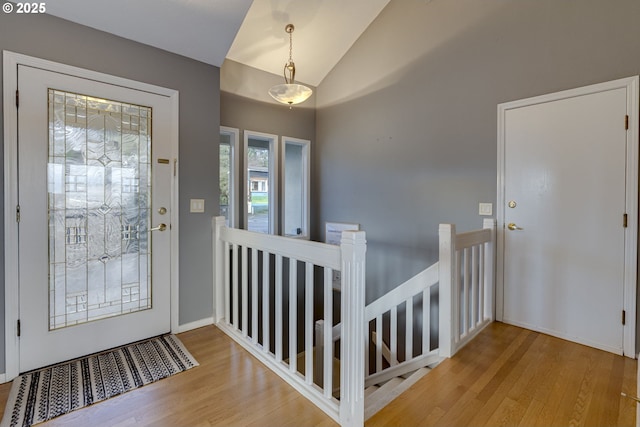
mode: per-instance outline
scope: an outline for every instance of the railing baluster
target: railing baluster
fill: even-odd
[[[382,343],[383,343],[382,339],[383,335],[382,320],[382,315],[376,316],[376,372],[382,371]]]
[[[397,364],[398,357],[397,350],[398,339],[397,336],[397,306],[393,306],[390,311],[390,359],[389,363],[393,366]],[[380,339],[382,339],[382,335],[380,335]]]
[[[283,340],[283,327],[282,304],[282,262],[283,258],[282,255],[276,254],[275,259],[275,308],[274,312],[275,316],[275,357],[277,362],[282,362]]]
[[[313,384],[313,332],[313,298],[314,294],[313,289],[313,273],[314,267],[312,263],[308,262],[305,265],[305,311],[304,322],[305,328],[305,378],[307,384]]]
[[[225,306],[225,322],[230,324],[231,320],[231,283],[229,259],[231,248],[229,243],[225,241],[224,245],[224,249],[225,255],[223,259],[224,265],[224,290]]]
[[[297,371],[297,292],[298,288],[297,279],[297,260],[289,258],[289,369],[293,372]]]
[[[485,315],[484,311],[485,311],[484,305],[486,288],[485,277],[485,244],[481,244],[479,247],[478,274],[479,285],[478,298],[478,321],[479,323],[484,321]]]
[[[332,330],[333,322],[333,300],[332,269],[328,268],[325,268],[324,281],[324,333],[323,378],[324,396],[329,399],[332,395],[332,390],[333,386],[332,382],[333,368],[333,334]]]
[[[241,263],[242,267],[242,271],[241,275],[242,279],[242,298],[241,296],[242,304],[241,304],[242,322],[241,329],[243,336],[247,336],[248,332],[248,267],[248,250],[247,246],[242,246],[242,258]]]
[[[258,252],[255,248],[251,248],[251,263],[252,267],[251,292],[252,307],[251,312],[251,320],[252,318],[251,327],[251,337],[254,344],[258,344],[258,315],[259,311],[258,309],[259,305],[258,288]]]
[[[470,329],[475,329],[478,322],[478,290],[479,286],[478,279],[478,246],[474,245],[471,249],[471,312],[470,314],[471,318]]]
[[[466,335],[469,329],[469,318],[470,292],[471,284],[470,265],[469,248],[465,248],[461,253],[462,259],[464,281],[463,312],[462,321],[461,336]]]
[[[238,299],[239,295],[238,288],[239,286],[238,281],[238,260],[239,256],[238,245],[234,243],[233,248],[232,277],[232,289],[233,319],[232,323],[235,328],[239,330],[239,303]]]
[[[269,252],[263,250],[263,272],[262,277],[263,309],[263,351],[267,353],[270,351],[270,288],[271,284],[270,277],[270,270],[269,265],[270,257]]]
[[[405,325],[406,323],[405,332],[405,361],[411,359],[413,356],[413,296],[406,300],[406,312]]]
[[[431,287],[428,287],[422,291],[422,303],[423,301],[422,310],[422,354],[427,354],[430,349],[430,295]]]

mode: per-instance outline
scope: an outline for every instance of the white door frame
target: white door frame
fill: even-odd
[[[638,87],[639,77],[635,76],[598,84],[505,103],[498,105],[497,211],[497,222],[496,295],[496,319],[502,322],[504,306],[504,243],[506,202],[505,197],[505,124],[505,118],[508,110],[616,89],[624,88],[627,92],[627,112],[629,119],[627,138],[626,191],[626,201],[628,220],[628,226],[625,230],[624,291],[623,309],[626,313],[626,320],[623,330],[623,351],[626,356],[635,358],[636,332],[637,255],[638,191]],[[620,126],[624,125],[623,117]]]
[[[178,150],[178,120],[179,96],[178,91],[54,62],[3,50],[3,108],[4,130],[4,220],[5,240],[4,244],[5,258],[5,359],[6,363],[4,378],[0,377],[0,382],[9,381],[19,375],[19,340],[17,336],[17,324],[19,313],[18,236],[18,225],[16,221],[16,208],[18,199],[17,148],[17,126],[16,91],[18,87],[17,74],[18,65],[24,65],[102,82],[148,92],[167,97],[171,104],[171,155],[175,172],[171,192],[171,203],[172,221],[170,230],[171,236],[171,330],[175,333],[178,329],[178,291],[179,287],[178,262],[178,176],[177,172]]]

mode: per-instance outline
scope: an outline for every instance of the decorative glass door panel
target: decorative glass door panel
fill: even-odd
[[[151,207],[150,157],[152,108],[91,97],[64,91],[48,89],[49,126],[48,173],[49,245],[49,330],[151,308],[151,297],[149,228]]]

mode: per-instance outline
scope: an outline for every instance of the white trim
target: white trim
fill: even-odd
[[[4,383],[8,382],[6,374],[2,373],[4,374],[0,374],[0,384],[4,384]]]
[[[171,332],[178,330],[179,309],[178,298],[179,289],[178,252],[178,211],[179,205],[177,163],[178,159],[179,111],[178,91],[59,63],[8,51],[3,51],[3,108],[4,130],[4,181],[5,273],[5,380],[15,378],[19,373],[19,343],[16,331],[18,317],[19,293],[18,260],[16,256],[18,252],[18,231],[15,219],[15,208],[18,202],[17,145],[17,110],[15,106],[15,93],[18,87],[17,70],[19,64],[133,89],[167,97],[171,103],[172,126],[171,133],[171,152],[176,171],[173,181],[172,196],[171,251]]]
[[[248,142],[249,138],[264,140],[269,143],[270,151],[272,155],[269,161],[269,175],[271,180],[268,191],[269,197],[269,211],[270,229],[269,234],[278,234],[278,202],[279,184],[278,179],[279,173],[278,169],[279,159],[279,152],[278,147],[279,139],[277,135],[248,130],[244,130],[244,142],[242,174],[244,193],[240,198],[244,215],[243,228],[248,229],[248,213],[246,200],[249,193],[247,172],[248,160]]]
[[[234,228],[238,226],[239,222],[239,213],[240,187],[240,161],[239,138],[239,129],[224,126],[220,126],[220,133],[230,135],[231,139],[230,143],[231,149],[231,166],[232,168],[230,188],[229,192],[230,194],[229,206],[230,214],[229,222],[228,226]]]
[[[311,161],[311,141],[292,137],[282,136],[281,150],[282,172],[282,192],[281,196],[282,200],[282,215],[283,235],[293,238],[310,239],[310,181],[311,173],[310,169]],[[284,229],[286,216],[286,181],[285,177],[286,169],[286,148],[287,144],[297,145],[302,147],[302,153],[304,165],[304,179],[303,198],[305,202],[303,206],[303,218],[304,216],[303,233],[300,235],[287,235]]]
[[[209,317],[200,320],[180,325],[177,329],[177,333],[181,333],[196,329],[207,326],[213,325],[214,321],[213,317]]]
[[[636,334],[637,251],[638,195],[638,139],[639,135],[638,122],[638,90],[639,76],[634,76],[612,81],[535,97],[499,104],[497,122],[498,129],[497,188],[497,217],[496,244],[497,248],[496,265],[496,320],[502,321],[504,308],[504,229],[505,207],[505,117],[508,110],[564,99],[622,88],[627,90],[627,113],[630,117],[627,135],[626,205],[628,220],[628,226],[625,230],[624,295],[623,308],[626,312],[627,321],[623,328],[623,350],[625,355],[635,358]]]
[[[175,333],[179,328],[179,233],[179,170],[179,92],[171,89],[172,95],[170,95],[171,103],[171,152],[171,157],[173,164],[173,187],[171,191],[171,225],[170,229],[171,235],[171,303],[170,307],[171,313],[171,332]]]
[[[17,158],[17,110],[15,106],[15,95],[17,88],[17,68],[20,57],[4,50],[3,55],[3,104],[4,138],[4,220],[5,240],[4,244],[5,282],[5,375],[9,378],[15,378],[19,373],[19,342],[16,332],[16,324],[18,317],[19,305],[18,282],[19,278],[17,258],[18,248],[18,232],[16,223],[17,189],[17,163],[13,161]]]

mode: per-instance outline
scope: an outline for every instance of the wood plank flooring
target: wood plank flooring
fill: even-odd
[[[635,396],[637,361],[538,333],[495,322],[452,358],[445,360],[429,374],[369,420],[366,426],[635,426],[635,403],[619,395],[623,391]]]
[[[365,426],[537,426],[591,425],[596,426],[635,426],[635,403],[619,396],[622,390],[635,396],[636,382],[636,361],[500,323],[491,325],[453,358],[444,361],[435,369],[367,422]],[[216,328],[211,326],[180,334],[180,338],[200,363],[199,367],[45,423],[40,426],[90,426],[94,427],[157,426],[185,427],[226,426],[336,426],[333,421]],[[0,388],[0,408],[4,407],[11,384],[2,384]]]
[[[123,427],[127,426],[182,427],[235,426],[336,426],[336,423],[214,326],[209,326],[177,335],[198,362],[200,366],[116,397],[41,424],[42,427]],[[0,385],[0,406],[4,408],[10,384]]]

